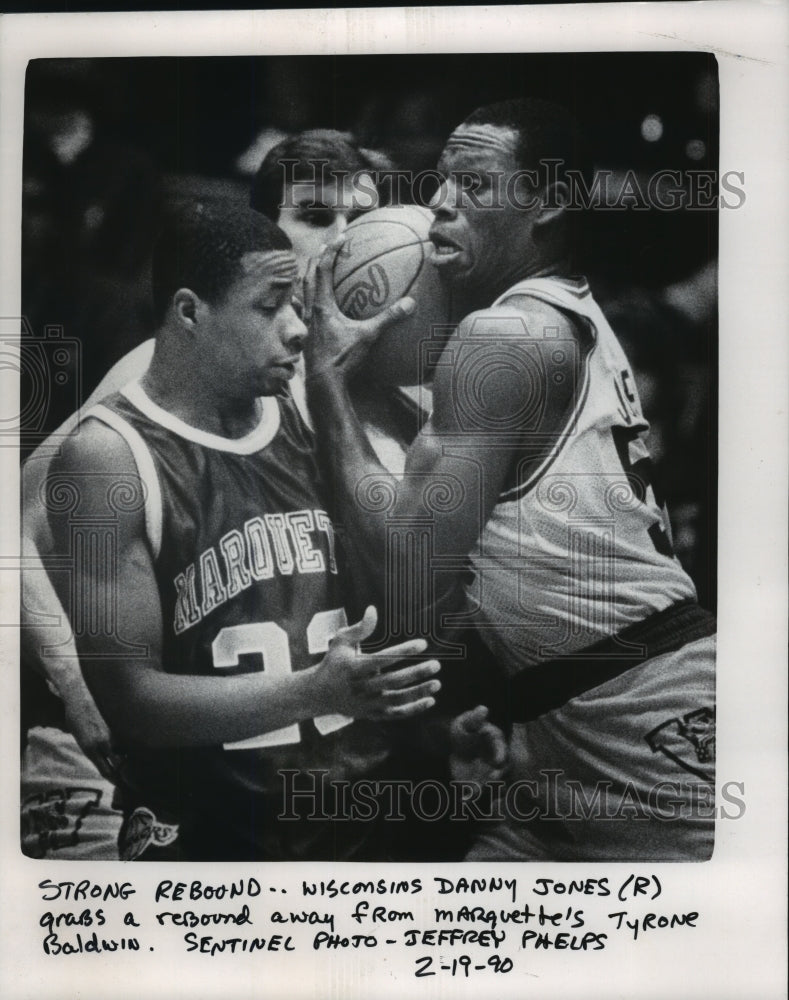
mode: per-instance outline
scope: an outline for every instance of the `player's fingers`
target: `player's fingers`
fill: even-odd
[[[361,654],[358,661],[355,665],[355,671],[361,676],[368,676],[381,675],[404,660],[411,659],[425,652],[426,644],[425,640],[411,640],[397,646],[371,654]]]
[[[410,297],[404,297],[380,312],[376,316],[364,321],[362,333],[363,338],[372,340],[377,338],[385,329],[413,313],[416,307],[415,300]]]
[[[434,695],[441,689],[441,683],[436,677],[418,684],[399,690],[383,690],[379,697],[384,700],[387,708],[405,705]]]
[[[377,674],[368,680],[367,686],[370,691],[395,691],[408,688],[421,682],[426,681],[440,672],[441,667],[438,661],[430,660],[425,662],[407,667],[400,670],[384,674]]]
[[[507,750],[505,737],[501,730],[496,726],[491,723],[485,723],[480,730],[480,735],[483,741],[484,748],[483,755],[484,759],[497,768],[501,768],[505,764],[507,756]]]
[[[435,697],[429,696],[403,705],[391,706],[385,709],[380,715],[381,718],[389,720],[395,720],[412,717],[422,713],[432,708],[435,704]]]
[[[485,754],[486,748],[483,740],[480,735],[481,731],[487,723],[488,709],[484,706],[478,706],[473,709],[459,715],[452,722],[450,728],[450,742],[453,753],[465,759],[470,759]]]
[[[309,323],[312,317],[313,308],[315,293],[315,275],[318,262],[318,257],[312,257],[308,259],[307,267],[302,282],[302,295],[303,309],[302,318],[305,323]]]
[[[406,657],[419,655],[428,647],[425,639],[420,638],[406,641],[386,648],[380,651],[365,655],[372,661],[375,668],[380,671],[393,665]]]
[[[323,248],[317,260],[314,285],[315,291],[314,304],[319,304],[324,307],[336,304],[333,291],[333,276],[336,259],[345,241],[345,236],[340,234]]]
[[[339,629],[329,644],[334,645],[343,643],[354,647],[372,634],[377,624],[377,609],[372,605],[367,607],[362,618],[357,622]]]
[[[488,708],[482,704],[473,709],[469,710],[454,718],[451,724],[450,730],[452,737],[462,738],[477,732],[485,722],[488,716]]]

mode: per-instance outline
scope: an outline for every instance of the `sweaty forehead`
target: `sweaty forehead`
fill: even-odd
[[[489,124],[474,124],[472,125],[462,125],[455,129],[448,139],[440,160],[452,159],[457,156],[478,155],[487,155],[515,157],[519,137],[515,129]]]
[[[277,283],[287,283],[295,280],[297,273],[297,265],[295,255],[290,251],[252,251],[243,255],[240,260],[241,267],[245,275],[253,276],[258,280],[270,280]]]
[[[518,163],[517,151],[519,134],[513,129],[495,125],[459,125],[449,138],[438,162],[438,170],[467,169],[491,169],[508,171],[517,169]]]

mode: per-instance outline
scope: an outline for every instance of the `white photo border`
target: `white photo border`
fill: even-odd
[[[789,123],[787,59],[789,8],[785,3],[722,2],[115,14],[5,15],[0,23],[0,317],[19,316],[23,98],[25,66],[30,58],[60,57],[347,54],[527,51],[713,51],[718,61],[721,103],[720,170],[743,172],[746,201],[740,210],[720,213],[720,360],[718,743],[718,780],[741,781],[747,808],[740,821],[717,825],[715,855],[708,864],[637,866],[659,871],[673,890],[667,908],[698,910],[703,918],[693,936],[640,940],[637,947],[595,953],[543,955],[527,972],[496,979],[414,979],[412,953],[347,951],[220,957],[205,961],[164,947],[147,954],[120,953],[57,959],[43,955],[37,919],[45,907],[36,888],[39,880],[133,880],[140,888],[134,900],[141,922],[152,920],[152,885],[175,874],[154,866],[34,862],[19,854],[18,635],[10,628],[1,629],[2,793],[0,797],[0,993],[9,1000],[144,997],[322,996],[363,997],[473,995],[556,997],[664,996],[779,997],[785,992],[786,778],[786,636],[787,358],[789,246]],[[0,532],[2,622],[15,620],[19,597],[15,563],[19,547],[17,453],[4,448]],[[307,865],[269,868],[271,886],[298,885]],[[177,879],[208,878],[208,866],[182,865]],[[574,875],[622,872],[621,865],[582,865]],[[4,412],[14,412],[13,381],[3,372]],[[404,878],[403,866],[380,866],[375,875]],[[543,866],[549,875],[568,877],[568,866]],[[505,875],[518,865],[483,866]]]

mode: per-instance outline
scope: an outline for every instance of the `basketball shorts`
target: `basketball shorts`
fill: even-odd
[[[507,781],[494,822],[480,824],[479,834],[465,860],[646,861],[701,861],[711,857],[714,839],[715,683],[715,635],[700,638],[631,668],[532,720],[513,724]]]
[[[82,752],[71,733],[53,727],[34,727],[29,730],[27,744],[22,761],[21,798],[21,837],[23,854],[33,858],[56,860],[118,859],[117,838],[122,816],[112,805],[114,789]]]

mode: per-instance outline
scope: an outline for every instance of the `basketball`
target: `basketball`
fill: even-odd
[[[392,385],[414,385],[422,381],[436,360],[442,344],[450,332],[451,297],[440,281],[437,270],[428,260],[434,248],[427,235],[433,218],[430,210],[415,206],[399,206],[373,210],[354,220],[345,231],[345,241],[335,262],[333,284],[336,300],[343,313],[353,319],[367,319],[404,296],[411,296],[417,305],[414,313],[386,329],[372,346],[363,364],[364,373],[381,383]]]

